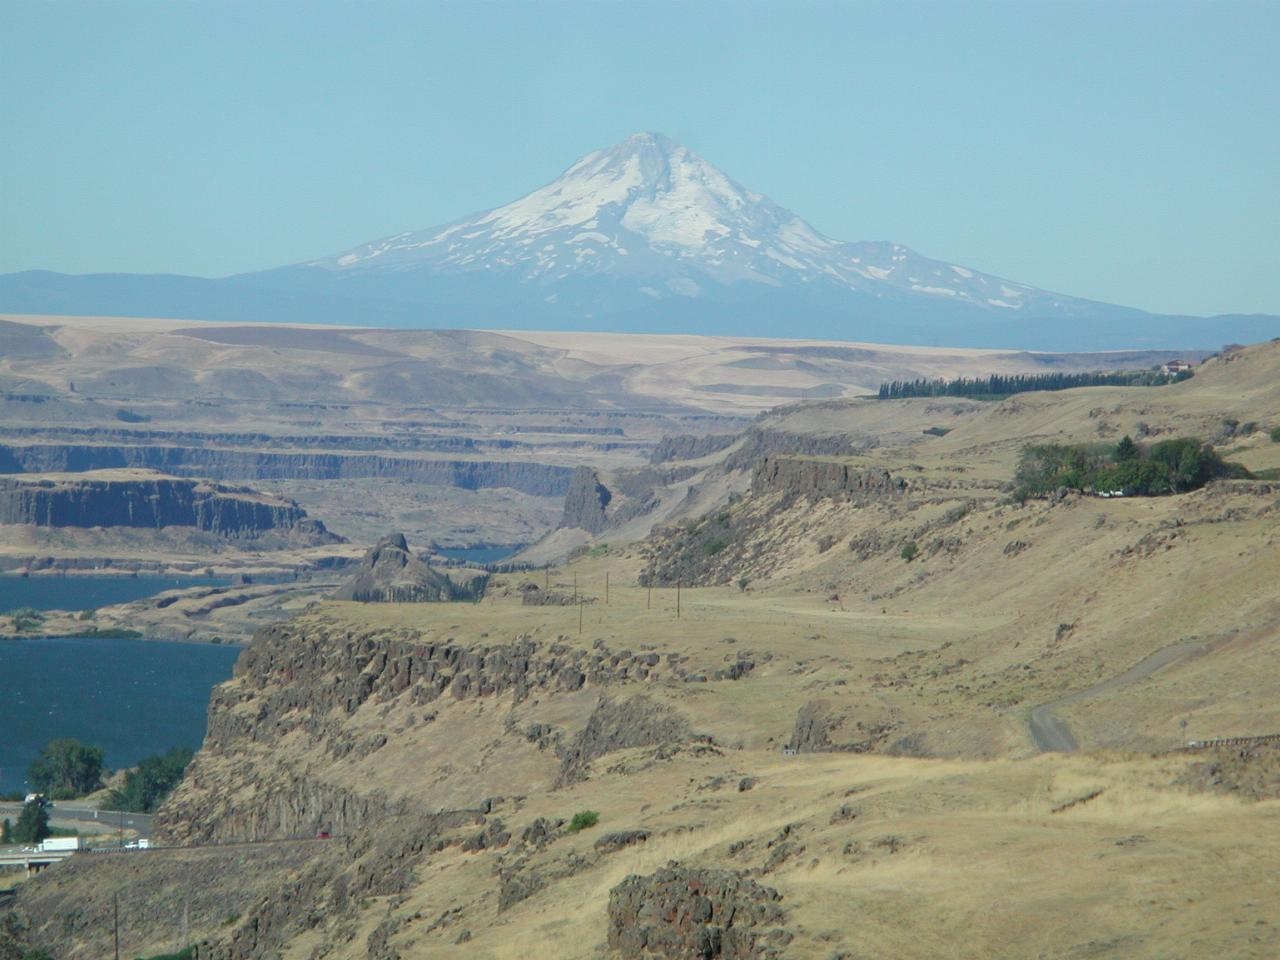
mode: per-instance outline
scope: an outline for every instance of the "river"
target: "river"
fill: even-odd
[[[131,766],[143,757],[179,746],[198,748],[205,733],[207,704],[212,686],[229,678],[240,648],[230,646],[99,639],[0,639],[0,792],[25,790],[25,770],[49,740],[67,736],[103,748],[108,768]]]
[[[227,578],[161,576],[157,575],[121,576],[40,575],[25,577],[9,574],[0,576],[0,613],[19,608],[79,611],[133,601],[175,588],[228,585],[231,581]]]

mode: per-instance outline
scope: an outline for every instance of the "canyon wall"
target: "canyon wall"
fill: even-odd
[[[0,524],[23,524],[44,527],[124,527],[147,528],[190,527],[231,539],[252,539],[269,532],[292,534],[315,544],[338,541],[319,521],[308,517],[305,510],[289,499],[262,496],[250,490],[173,477],[43,478],[17,476],[0,478]]]
[[[850,500],[891,498],[905,495],[907,488],[906,481],[881,468],[868,468],[832,460],[822,460],[784,456],[766,456],[757,463],[752,476],[752,492],[757,495],[775,493],[817,499],[827,497]]]
[[[469,489],[504,487],[537,496],[563,496],[568,490],[572,467],[534,462],[434,459],[326,452],[288,452],[177,446],[107,445],[50,443],[44,444],[0,444],[0,473],[81,472],[100,469],[145,468],[179,476],[197,476],[220,480],[327,480],[369,478],[405,479],[424,484],[454,486]]]

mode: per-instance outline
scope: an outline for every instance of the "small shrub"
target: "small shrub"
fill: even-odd
[[[1280,443],[1280,426],[1273,427],[1269,434],[1270,438],[1273,442]]]
[[[902,549],[900,555],[902,559],[908,563],[915,559],[919,552],[918,546],[914,541],[905,545]]]
[[[569,832],[576,832],[593,827],[599,823],[599,815],[597,811],[587,810],[575,813],[568,826]]]
[[[713,556],[724,550],[728,545],[725,540],[718,538],[713,538],[702,545],[702,552],[707,556]]]

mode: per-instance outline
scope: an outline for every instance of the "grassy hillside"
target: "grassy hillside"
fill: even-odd
[[[481,604],[375,605],[324,603],[261,633],[212,702],[209,739],[158,820],[167,843],[263,845],[333,833],[304,863],[262,867],[275,879],[233,920],[198,909],[189,923],[214,958],[676,958],[713,944],[721,957],[1274,957],[1280,950],[1280,899],[1269,880],[1280,849],[1280,748],[1263,744],[1186,750],[1186,741],[1280,733],[1280,594],[1280,483],[1265,478],[1280,462],[1268,431],[1280,422],[1280,343],[1212,359],[1191,381],[1160,388],[1091,388],[990,402],[918,400],[824,404],[776,413],[758,423],[780,434],[860,438],[847,456],[769,450],[741,495],[639,542],[592,550],[553,572],[495,576]],[[1114,499],[1075,493],[1019,502],[1010,495],[1018,458],[1027,443],[1113,443],[1125,434],[1152,440],[1199,435],[1264,479],[1215,481],[1194,493]],[[158,853],[129,878],[128,951],[139,955],[171,947],[156,918],[176,913],[174,887],[236,883],[173,869]],[[80,892],[96,910],[119,877],[85,857],[24,886],[18,900],[40,945],[56,943],[62,899]],[[102,936],[87,922],[60,957],[102,956]],[[588,602],[543,606],[525,603],[529,584]],[[570,818],[589,810],[600,822],[571,832]]]

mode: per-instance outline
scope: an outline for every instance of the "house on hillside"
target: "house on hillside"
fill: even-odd
[[[1160,369],[1165,375],[1174,376],[1184,372],[1190,372],[1193,368],[1193,364],[1187,361],[1178,359],[1165,362]]]

